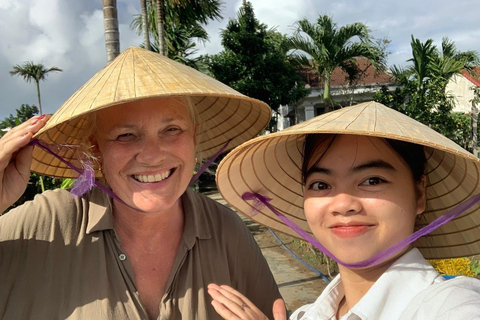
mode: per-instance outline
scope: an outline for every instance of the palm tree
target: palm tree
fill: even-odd
[[[412,58],[406,61],[414,63],[406,68],[402,68],[395,66],[391,67],[392,74],[397,81],[403,85],[413,85],[418,96],[418,106],[424,105],[427,93],[433,84],[437,85],[440,91],[445,92],[448,82],[455,74],[459,74],[464,69],[471,73],[473,67],[479,64],[480,58],[475,51],[460,51],[456,48],[455,43],[447,38],[443,38],[440,51],[433,43],[433,39],[429,39],[423,43],[412,35],[411,38]]]
[[[165,43],[164,16],[164,12],[165,0],[155,0],[156,4],[157,24],[158,36],[157,41],[158,39],[158,52],[162,55],[166,55]],[[176,1],[180,1],[182,0],[178,0]]]
[[[147,0],[140,0],[141,4],[141,12],[142,26],[144,37],[144,45],[147,50],[150,50],[150,39],[148,23],[147,6]]]
[[[104,26],[106,51],[107,55],[107,62],[112,61],[115,57],[119,55],[120,51],[119,32],[116,0],[103,0]]]
[[[315,23],[310,23],[306,18],[296,22],[297,29],[293,37],[289,39],[288,44],[289,49],[294,49],[291,56],[297,64],[311,68],[317,71],[324,84],[324,100],[327,108],[332,107],[330,88],[331,73],[338,67],[339,67],[348,74],[350,79],[353,80],[360,75],[361,70],[357,66],[357,58],[367,58],[377,70],[384,70],[386,62],[385,44],[387,40],[375,41],[366,25],[358,22],[338,28],[329,16],[325,15],[320,15]]]
[[[23,77],[25,81],[29,83],[33,79],[35,82],[37,90],[37,94],[39,110],[41,115],[43,114],[42,109],[41,102],[40,87],[39,82],[46,79],[47,74],[51,72],[57,71],[61,72],[63,70],[56,67],[53,67],[46,69],[43,64],[35,64],[31,61],[28,61],[21,66],[16,64],[11,72],[10,70],[10,75],[15,75]]]
[[[188,33],[198,33],[198,29],[201,29],[203,36],[199,40],[208,40],[208,35],[201,25],[207,23],[211,19],[220,19],[221,4],[220,0],[152,0],[147,2],[148,28],[150,33],[156,41],[156,45],[152,44],[152,47],[157,47],[159,53],[170,56],[170,41],[172,30],[187,30]],[[140,35],[146,27],[143,26],[141,14],[132,21],[131,26],[134,30],[135,28]]]

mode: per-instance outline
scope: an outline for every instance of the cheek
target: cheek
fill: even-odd
[[[306,197],[304,200],[304,210],[305,216],[310,227],[313,229],[312,227],[322,223],[324,218],[325,208],[325,202],[317,198],[311,197]]]

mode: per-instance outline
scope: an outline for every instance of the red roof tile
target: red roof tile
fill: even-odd
[[[478,87],[480,87],[480,66],[478,66],[473,68],[473,75],[469,73],[465,70],[462,71],[462,75]]]
[[[384,72],[375,72],[375,69],[368,60],[363,58],[358,58],[358,65],[361,71],[361,75],[359,79],[353,85],[365,85],[382,84],[391,83],[395,80],[391,76]],[[301,73],[305,82],[309,84],[312,87],[324,87],[320,80],[316,71],[305,67],[301,67]],[[337,67],[332,73],[331,82],[331,87],[340,86],[344,86],[349,84],[348,76],[344,71]]]

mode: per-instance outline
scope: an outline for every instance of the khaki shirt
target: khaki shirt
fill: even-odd
[[[114,232],[111,201],[102,191],[96,189],[82,198],[73,197],[65,190],[47,191],[34,199],[0,217],[0,319],[147,319],[147,315],[141,304],[134,280],[133,269]],[[220,319],[211,305],[211,299],[207,292],[208,283],[227,284],[245,294],[270,318],[273,301],[281,296],[266,262],[253,238],[239,217],[233,211],[189,189],[182,197],[185,219],[184,233],[175,262],[169,277],[165,294],[160,305],[160,319]]]

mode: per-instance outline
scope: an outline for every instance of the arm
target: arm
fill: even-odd
[[[30,167],[32,160],[33,147],[27,145],[31,140],[33,135],[41,129],[49,118],[49,116],[36,116],[23,123],[7,132],[0,140],[0,214],[19,199],[25,190],[30,176]]]

